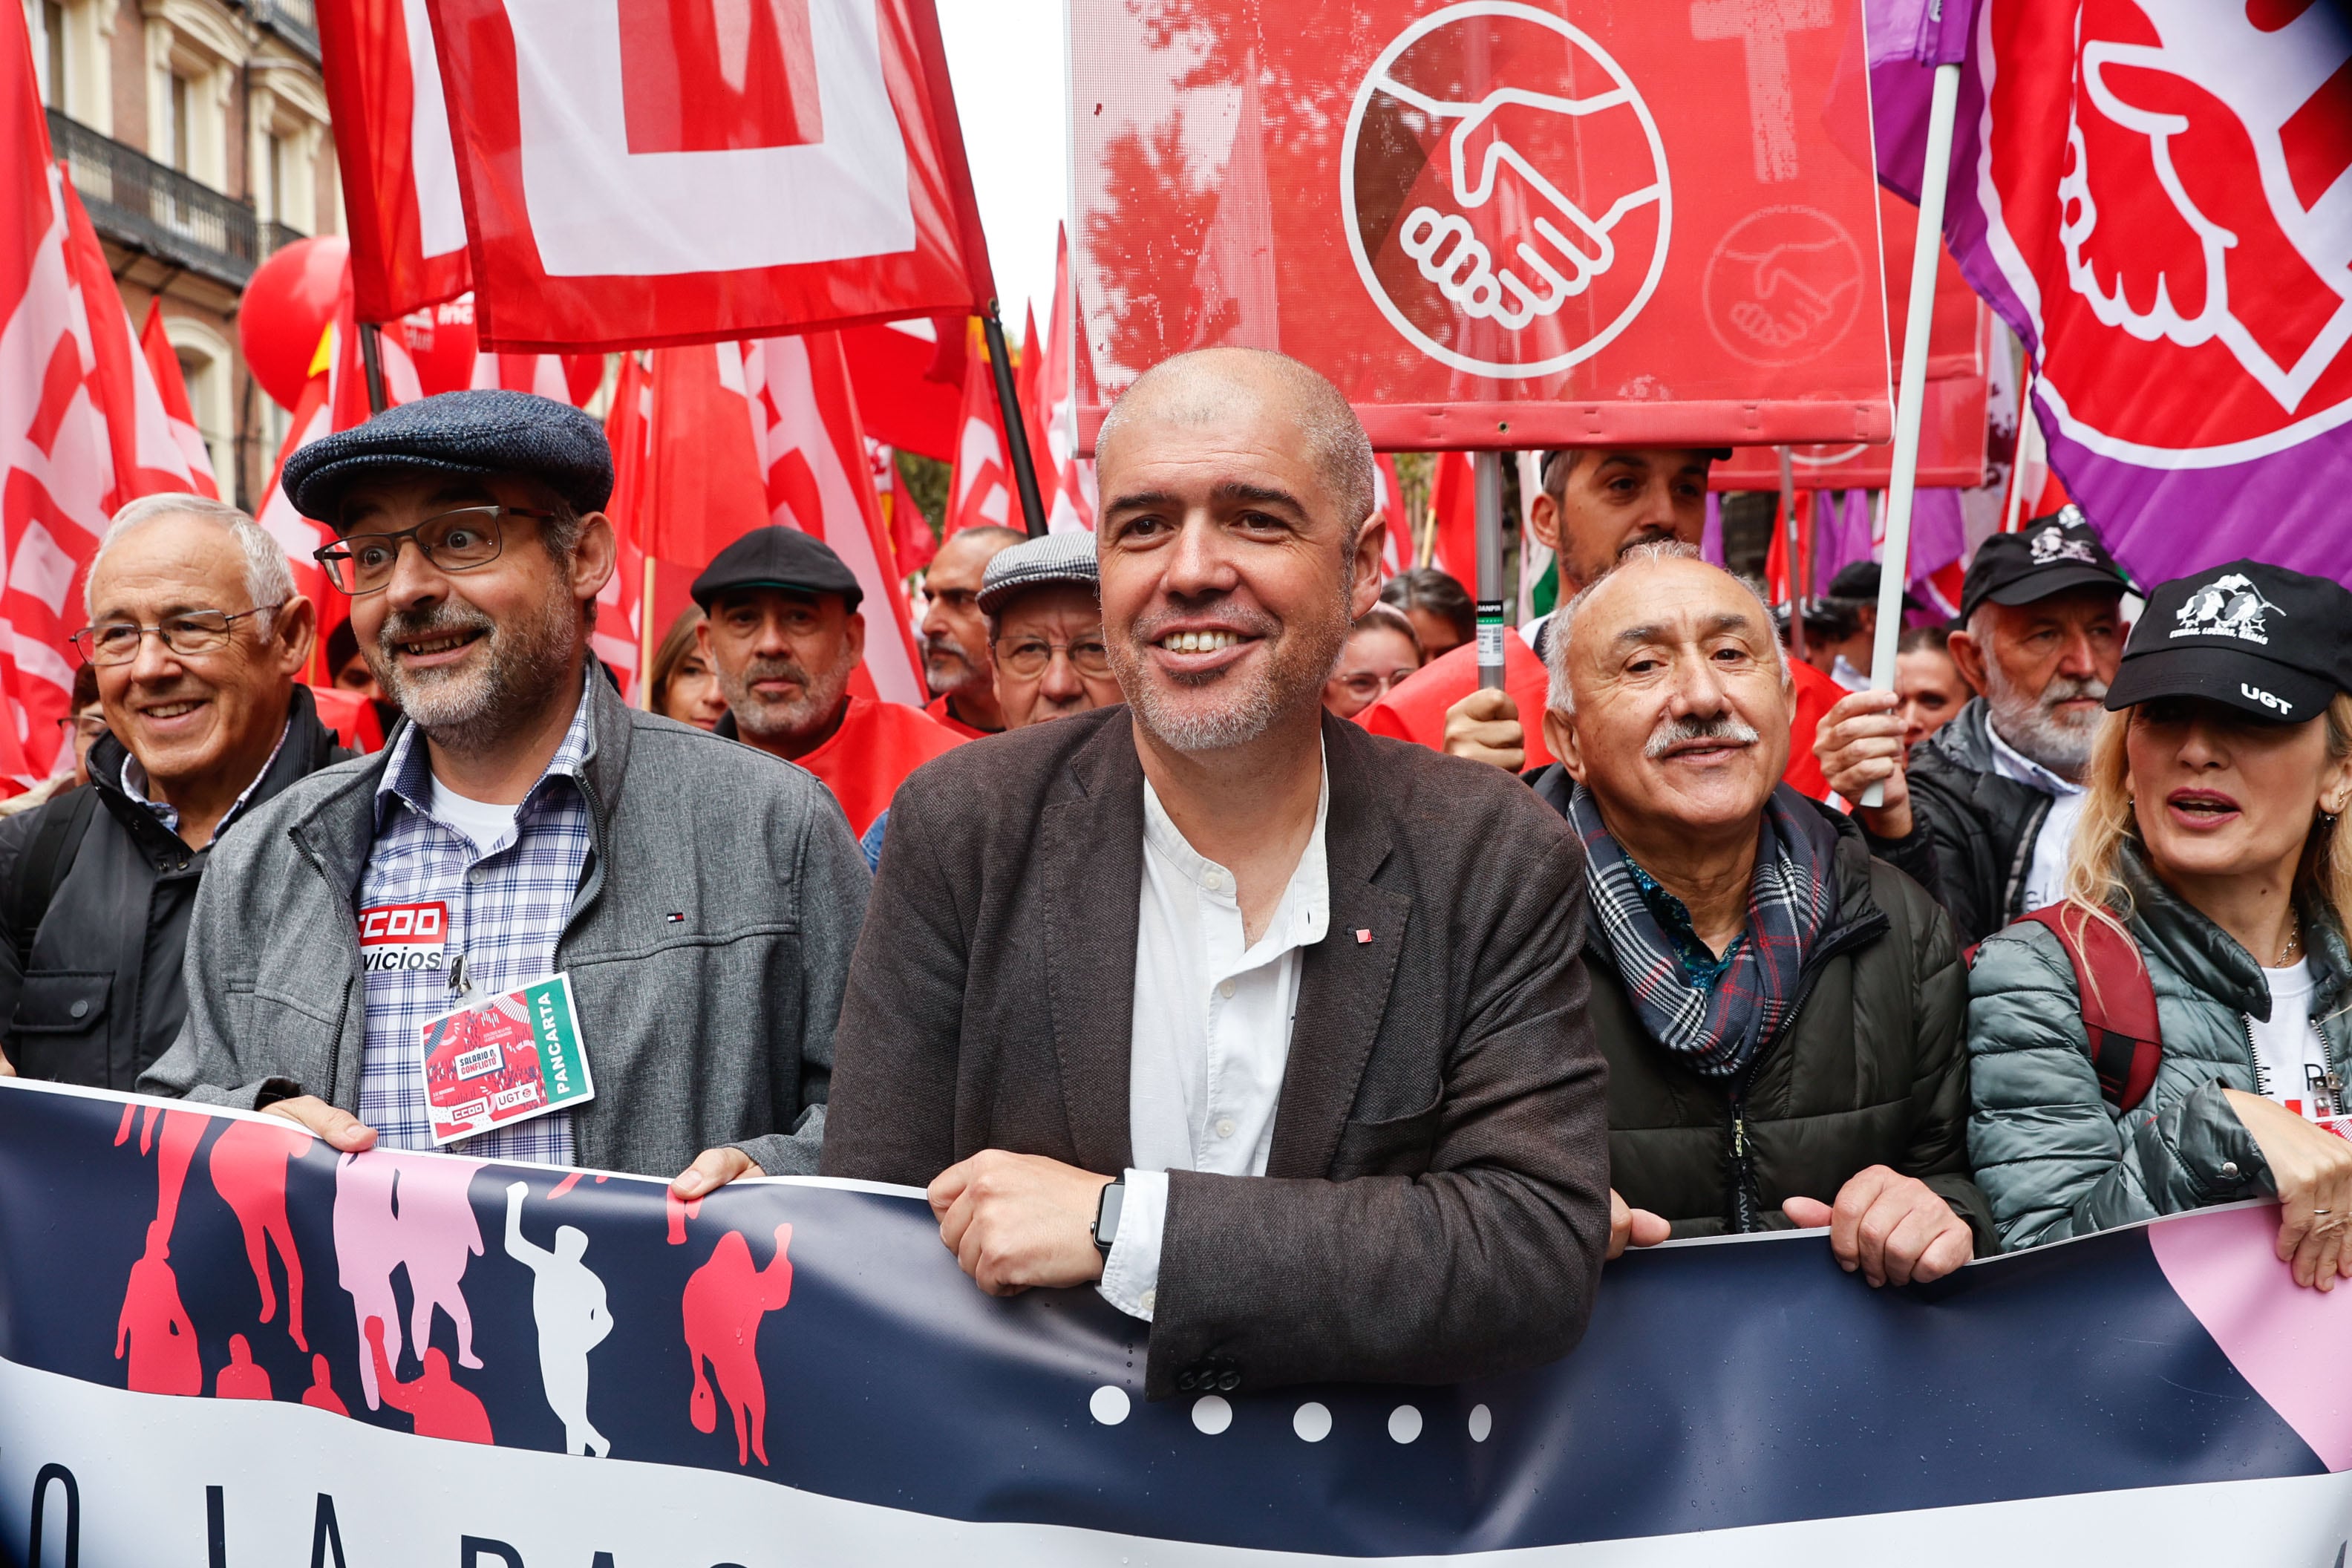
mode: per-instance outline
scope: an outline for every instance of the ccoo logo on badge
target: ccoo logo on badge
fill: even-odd
[[[1634,321],[1656,288],[1667,257],[1672,191],[1664,147],[1652,112],[1625,70],[1591,37],[1557,16],[1514,0],[1467,0],[1417,19],[1387,46],[1368,71],[1353,102],[1340,156],[1342,213],[1351,256],[1362,282],[1387,320],[1423,353],[1457,370],[1507,380],[1559,373],[1595,354]]]

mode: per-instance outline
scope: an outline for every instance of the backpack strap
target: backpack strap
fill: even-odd
[[[85,784],[40,807],[40,819],[6,901],[6,918],[15,940],[20,974],[29,968],[35,938],[75,850],[88,830],[96,805],[97,788]]]
[[[2074,967],[2090,1058],[2105,1098],[2121,1112],[2136,1109],[2152,1087],[2161,1058],[2161,1039],[2151,975],[2133,940],[2114,925],[2072,908],[2063,901],[2026,914],[2021,920],[2042,925],[2057,938]]]

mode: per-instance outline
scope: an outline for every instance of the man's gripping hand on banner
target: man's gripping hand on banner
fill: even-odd
[[[1113,1179],[1045,1157],[987,1149],[946,1169],[929,1184],[928,1198],[940,1224],[940,1237],[967,1275],[992,1295],[1011,1296],[1033,1287],[1065,1288],[1092,1283],[1101,1278],[1104,1258],[1092,1232],[1103,1190]]]
[[[1782,1203],[1783,1215],[1800,1228],[1829,1227],[1832,1253],[1846,1272],[1861,1271],[1871,1287],[1931,1282],[1969,1262],[1974,1251],[1970,1228],[1944,1198],[1917,1178],[1901,1175],[1885,1165],[1874,1165],[1858,1172],[1841,1187],[1833,1205],[1811,1197],[1791,1197]]]
[[[1606,1258],[1612,1261],[1622,1256],[1629,1245],[1643,1247],[1654,1247],[1671,1238],[1671,1223],[1649,1210],[1631,1208],[1615,1190],[1610,1191],[1611,1226]]]
[[[362,1122],[360,1119],[316,1096],[305,1095],[276,1101],[260,1108],[269,1114],[278,1116],[310,1132],[339,1152],[355,1153],[373,1149],[377,1140],[376,1130]]]

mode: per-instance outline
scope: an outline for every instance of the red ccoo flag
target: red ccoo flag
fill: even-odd
[[[208,448],[195,422],[181,364],[165,331],[160,298],[152,301],[141,338],[141,349],[157,391],[174,441],[187,464],[192,492],[216,500],[219,492]]]
[[[357,314],[362,321],[389,321],[423,306],[454,299],[471,286],[464,214],[426,0],[315,0],[321,67],[332,122],[351,241]]]
[[[579,7],[514,0],[429,0],[466,213],[482,340],[509,351],[688,343],[920,314],[980,311],[994,295],[931,0],[883,0],[868,5],[743,0],[723,27],[712,7],[631,0],[601,5],[602,26],[589,23]]]

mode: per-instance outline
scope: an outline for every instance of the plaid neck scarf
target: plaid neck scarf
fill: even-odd
[[[1836,832],[1802,797],[1784,786],[1776,787],[1763,812],[1746,929],[1717,962],[1688,964],[1676,950],[1688,949],[1694,961],[1703,955],[1683,904],[1630,860],[1608,831],[1590,791],[1575,787],[1567,814],[1588,852],[1588,879],[1597,928],[1651,1037],[1707,1079],[1725,1079],[1740,1072],[1775,1033],[1794,1004],[1806,956],[1834,913],[1836,893],[1830,869]]]

